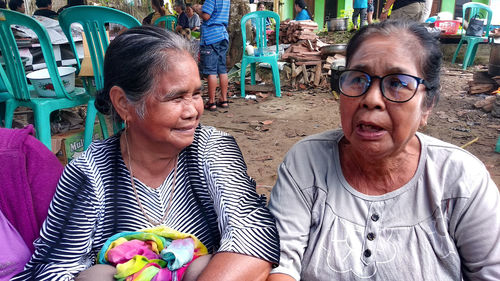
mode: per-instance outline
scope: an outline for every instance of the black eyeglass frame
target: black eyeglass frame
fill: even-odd
[[[338,71],[338,86],[339,92],[343,95],[347,97],[359,97],[364,95],[370,88],[372,84],[372,81],[376,78],[380,79],[379,87],[383,97],[392,102],[397,103],[404,103],[410,101],[415,95],[418,90],[419,85],[424,85],[428,89],[430,88],[429,84],[422,78],[415,76],[403,73],[391,73],[383,76],[371,75],[365,71],[354,69],[344,69]],[[400,101],[393,100],[387,97],[384,92],[383,87],[383,82],[382,84],[383,79],[387,77],[393,75],[403,75],[414,78],[417,82],[415,90],[412,96],[406,100]],[[349,71],[353,71],[360,72],[366,74],[369,79],[368,87],[361,94],[354,96],[345,94],[342,90],[341,83],[341,78],[344,73]]]

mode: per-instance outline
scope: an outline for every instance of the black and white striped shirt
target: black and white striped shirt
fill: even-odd
[[[106,140],[93,143],[81,156],[67,165],[59,183],[46,220],[41,231],[41,237],[35,241],[36,251],[24,271],[16,276],[17,280],[72,280],[76,274],[90,267],[95,261],[97,253],[108,238],[116,233],[126,231],[134,231],[152,226],[140,211],[130,181],[130,175],[121,156],[119,135]],[[233,252],[253,256],[275,263],[279,263],[279,239],[274,220],[265,206],[265,198],[258,196],[255,189],[255,181],[248,176],[242,155],[233,137],[208,126],[198,126],[193,143],[182,151],[179,156],[176,183],[171,207],[164,224],[179,231],[193,234],[201,240],[211,253],[220,252]],[[172,171],[161,186],[155,189],[146,186],[136,179],[136,187],[142,204],[149,217],[159,222],[167,209],[173,178]]]

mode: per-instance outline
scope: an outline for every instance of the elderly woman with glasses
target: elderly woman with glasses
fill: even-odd
[[[277,182],[272,191],[270,202],[271,213],[276,217],[281,243],[280,266],[272,270],[269,280],[500,280],[500,198],[498,189],[483,164],[467,151],[418,132],[426,123],[439,94],[441,54],[437,40],[428,33],[425,27],[413,22],[386,21],[361,28],[348,43],[346,59],[347,67],[337,78],[338,86],[342,95],[340,99],[341,130],[329,131],[303,139],[289,151],[279,169]]]

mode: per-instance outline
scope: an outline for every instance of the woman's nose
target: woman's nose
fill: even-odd
[[[190,98],[185,98],[187,99],[183,99],[183,105],[184,109],[183,110],[183,114],[184,118],[189,118],[196,117],[198,114],[197,103],[196,99]]]
[[[380,79],[374,79],[370,85],[366,93],[361,97],[362,99],[360,103],[360,106],[367,109],[378,109],[380,110],[385,109],[385,99],[382,92],[381,87],[381,83]]]

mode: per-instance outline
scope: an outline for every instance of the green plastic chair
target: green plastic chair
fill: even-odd
[[[240,72],[240,81],[241,97],[245,97],[245,75],[247,66],[250,64],[251,84],[255,85],[255,81],[256,63],[258,62],[271,64],[276,97],[281,97],[279,69],[277,62],[279,57],[278,50],[279,52],[279,38],[280,18],[277,13],[270,11],[256,11],[245,15],[241,20],[241,26],[243,45],[243,53]],[[247,38],[246,31],[246,23],[250,20],[255,28],[255,35],[256,47],[253,55],[247,54],[245,50]],[[276,40],[276,50],[270,50],[267,45],[266,26],[266,18],[271,18],[275,20],[276,24],[274,27]]]
[[[484,36],[469,36],[465,34],[465,30],[462,34],[459,43],[455,52],[452,60],[452,64],[454,64],[459,52],[462,45],[465,41],[467,43],[467,47],[463,62],[463,70],[466,70],[467,67],[472,65],[474,61],[477,50],[479,44],[488,43],[489,39],[490,26],[492,18],[492,11],[489,6],[481,3],[470,2],[463,5],[463,9],[462,26],[464,26],[465,21],[469,22],[471,18],[477,17],[481,19],[486,18],[487,22],[485,27],[486,31]]]
[[[104,89],[104,79],[103,75],[104,65],[104,56],[109,44],[109,40],[105,26],[106,23],[116,23],[128,28],[136,27],[141,25],[139,21],[132,16],[126,13],[116,9],[106,7],[94,6],[76,6],[65,9],[59,16],[58,19],[61,27],[71,45],[75,57],[78,57],[76,47],[71,32],[71,24],[78,23],[82,25],[88,45],[94,74],[96,91]],[[84,150],[88,147],[92,141],[93,132],[96,114],[99,118],[104,138],[108,138],[108,132],[104,116],[97,112],[95,105],[95,97],[91,96],[88,105],[87,114],[85,122],[84,145]],[[115,133],[123,127],[119,124],[114,124],[114,131]],[[78,72],[81,66],[78,59]]]
[[[35,19],[21,13],[4,9],[0,9],[0,41],[0,50],[5,63],[5,74],[8,80],[13,97],[7,100],[5,106],[5,128],[11,128],[15,109],[20,106],[28,107],[32,109],[34,114],[36,135],[38,139],[51,150],[51,144],[50,113],[56,110],[74,107],[86,104],[89,100],[89,96],[85,94],[85,89],[76,87],[74,91],[70,93],[66,92],[59,74],[54,55],[51,42],[46,29]],[[28,84],[24,68],[11,27],[13,25],[17,25],[24,26],[34,31],[37,35],[49,74],[56,94],[54,98],[39,97]]]
[[[14,96],[11,93],[12,91],[6,74],[1,65],[0,68],[0,127],[5,120],[5,102]]]
[[[495,152],[500,153],[500,135],[499,135],[496,145]]]
[[[164,22],[164,27],[169,30],[174,31],[177,25],[177,17],[172,15],[166,15],[157,19],[154,23],[154,25],[159,26],[160,26],[160,24]]]

